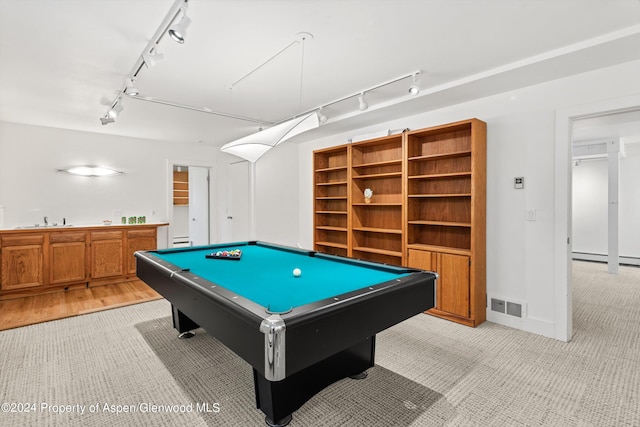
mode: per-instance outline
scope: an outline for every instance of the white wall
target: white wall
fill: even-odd
[[[113,219],[115,223],[120,221],[120,217],[114,217],[114,211],[120,211],[122,216],[146,216],[148,222],[167,222],[170,217],[169,210],[173,206],[170,197],[170,177],[169,159],[177,158],[197,164],[202,164],[204,159],[210,159],[210,163],[215,164],[221,154],[217,149],[191,144],[187,150],[183,144],[170,144],[147,140],[2,122],[0,126],[0,206],[4,206],[4,220],[0,227],[7,228],[44,222],[43,217],[48,216],[50,222],[61,222],[65,217],[68,224],[79,225],[100,224],[103,219]],[[125,173],[118,176],[99,178],[80,177],[57,171],[57,169],[77,164],[94,164],[108,166]],[[167,226],[159,230],[159,247],[167,246]]]
[[[573,252],[602,255],[608,255],[608,162],[606,158],[581,161],[572,167],[573,185],[572,215],[573,219]],[[619,253],[621,257],[640,258],[640,193],[640,143],[626,145],[626,157],[622,157],[620,161],[619,216]]]
[[[555,318],[554,294],[559,283],[555,283],[553,275],[554,261],[554,208],[555,186],[554,168],[555,154],[556,110],[639,93],[638,76],[640,72],[640,61],[633,62],[536,85],[430,112],[423,112],[406,118],[299,144],[299,172],[291,171],[289,180],[299,179],[299,236],[302,246],[311,248],[313,243],[312,186],[312,150],[346,143],[351,136],[386,129],[408,128],[415,129],[476,117],[488,123],[487,185],[487,295],[524,303],[525,316],[522,320],[487,312],[489,320],[554,338],[555,328],[563,321]],[[525,176],[525,189],[516,191],[513,187],[514,176]],[[537,221],[526,221],[526,209],[536,209]],[[279,148],[271,154],[277,155]]]
[[[299,194],[312,192],[312,186],[300,189],[298,178],[298,145],[285,143],[268,152],[256,162],[256,236],[258,240],[286,245],[295,247],[299,241],[298,235],[299,223]]]

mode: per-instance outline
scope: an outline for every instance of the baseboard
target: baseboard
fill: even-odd
[[[487,310],[487,321],[532,333],[550,338],[557,339],[555,336],[555,326],[554,322],[528,317],[519,318]]]
[[[608,263],[608,258],[606,254],[601,254],[578,252],[572,252],[572,260],[578,260],[595,262]],[[640,258],[635,257],[619,256],[619,264],[622,265],[636,266],[640,266]]]

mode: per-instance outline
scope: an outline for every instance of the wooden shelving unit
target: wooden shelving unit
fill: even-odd
[[[350,230],[352,245],[349,256],[360,259],[397,265],[402,265],[404,260],[403,241],[404,190],[403,179],[404,138],[403,133],[352,144],[351,150],[351,200],[350,207],[351,215]],[[369,201],[365,200],[364,189],[371,189],[374,195]]]
[[[486,123],[476,119],[463,121],[316,151],[314,157],[315,248],[319,251],[384,263],[414,267],[438,272],[436,307],[428,313],[471,326],[484,322],[486,314]],[[364,189],[372,189],[373,198],[365,200]]]
[[[173,171],[173,205],[189,205],[189,180],[188,171]]]
[[[486,317],[486,123],[475,119],[450,124],[407,132],[407,223],[406,244],[408,265],[438,272],[436,307],[428,312],[432,314],[474,327],[483,322]]]
[[[314,242],[315,250],[326,253],[343,256],[348,256],[348,219],[349,215],[348,202],[348,192],[349,152],[351,147],[344,145],[314,152]]]

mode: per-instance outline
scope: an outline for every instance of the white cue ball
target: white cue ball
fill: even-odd
[[[301,275],[301,270],[298,268],[294,268],[293,271],[293,276],[296,277],[300,277]]]

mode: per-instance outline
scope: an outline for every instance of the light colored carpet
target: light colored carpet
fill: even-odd
[[[295,412],[291,427],[328,425],[363,426],[640,426],[640,269],[624,266],[618,276],[608,275],[605,265],[580,262],[574,264],[574,339],[568,344],[487,322],[473,329],[425,315],[416,316],[378,335],[375,366],[364,381],[344,379],[321,392]],[[171,326],[169,303],[163,300],[0,332],[0,403],[5,403],[0,414],[0,426],[263,426],[265,417],[255,407],[251,367],[201,330],[191,340],[178,340]],[[167,412],[161,405],[173,406],[178,412]],[[128,408],[137,412],[114,413]]]

